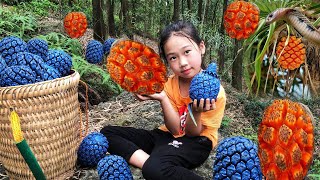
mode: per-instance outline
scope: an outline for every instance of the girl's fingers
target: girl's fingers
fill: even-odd
[[[211,108],[210,100],[211,99],[207,98],[205,103],[205,107],[204,107],[206,111],[210,110]]]
[[[215,105],[216,100],[214,99],[212,99],[211,102],[211,109],[215,109],[216,107],[216,103]]]

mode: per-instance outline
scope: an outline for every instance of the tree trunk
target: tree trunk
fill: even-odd
[[[123,29],[125,34],[131,39],[133,38],[131,27],[132,27],[131,24],[129,14],[128,12],[129,8],[129,4],[128,0],[123,0],[121,1],[122,13],[123,20],[122,23],[122,29]]]
[[[198,3],[198,19],[201,23],[202,19],[202,12],[203,0],[199,0]]]
[[[94,31],[93,38],[101,42],[104,42],[106,35],[106,29],[104,21],[102,8],[103,6],[103,0],[93,0],[92,2],[93,24],[93,29]]]
[[[180,16],[179,18],[180,12],[179,14],[180,4],[180,0],[174,0],[174,8],[173,12],[174,10],[172,20],[173,22],[179,20]]]
[[[219,32],[222,36],[222,41],[219,48],[218,53],[219,61],[218,59],[219,72],[221,75],[224,69],[225,53],[225,33],[224,22],[224,18],[222,15],[221,20],[220,28]],[[226,10],[227,6],[228,0],[224,0],[223,6],[223,10],[222,14],[224,14]]]
[[[108,19],[108,23],[109,35],[112,37],[116,36],[115,26],[114,13],[114,1],[112,0],[107,0],[107,7]]]
[[[242,66],[243,62],[243,56],[242,58],[243,52],[244,51],[240,50],[242,46],[242,41],[235,40],[235,46],[234,50],[235,60],[232,65],[232,83],[231,83],[233,87],[240,91],[242,91],[242,78],[243,70]]]
[[[191,12],[192,10],[192,0],[187,0],[187,6],[189,11]]]

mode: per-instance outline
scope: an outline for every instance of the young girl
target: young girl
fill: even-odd
[[[162,31],[159,45],[160,55],[170,67],[174,75],[170,76],[162,92],[146,96],[136,95],[139,100],[158,100],[161,104],[164,117],[164,125],[151,131],[129,127],[106,126],[101,131],[107,138],[109,142],[108,153],[120,155],[132,165],[142,169],[142,173],[145,179],[149,180],[182,179],[190,179],[195,180],[203,178],[189,170],[201,165],[208,157],[211,150],[217,145],[218,139],[218,129],[223,118],[226,101],[225,91],[221,85],[217,100],[201,99],[198,107],[197,100],[190,99],[189,94],[189,89],[192,78],[202,70],[202,57],[205,52],[205,44],[200,38],[196,29],[190,22],[179,21],[169,25]],[[187,105],[193,101],[192,111],[197,123],[197,127],[193,122],[188,112]]]

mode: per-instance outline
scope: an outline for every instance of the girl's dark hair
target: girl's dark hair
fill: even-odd
[[[164,46],[167,41],[172,35],[172,34],[186,37],[189,39],[193,40],[197,45],[200,45],[201,41],[202,41],[197,30],[193,24],[191,22],[179,20],[165,27],[162,31],[160,36],[159,47],[159,53],[161,58],[164,59],[164,60],[167,65],[167,61],[166,59],[164,50]]]

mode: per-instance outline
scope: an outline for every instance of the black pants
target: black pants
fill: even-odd
[[[166,179],[173,180],[193,180],[204,179],[189,170],[201,165],[208,157],[212,148],[212,143],[208,138],[203,136],[193,137],[184,136],[178,138],[174,138],[171,133],[156,129],[150,131],[142,129],[138,129],[130,127],[106,126],[101,131],[107,138],[109,142],[108,152],[111,154],[115,154],[123,157],[127,162],[136,150],[141,149],[150,155],[150,156],[142,167],[142,173],[145,179],[150,180],[162,180]]]

